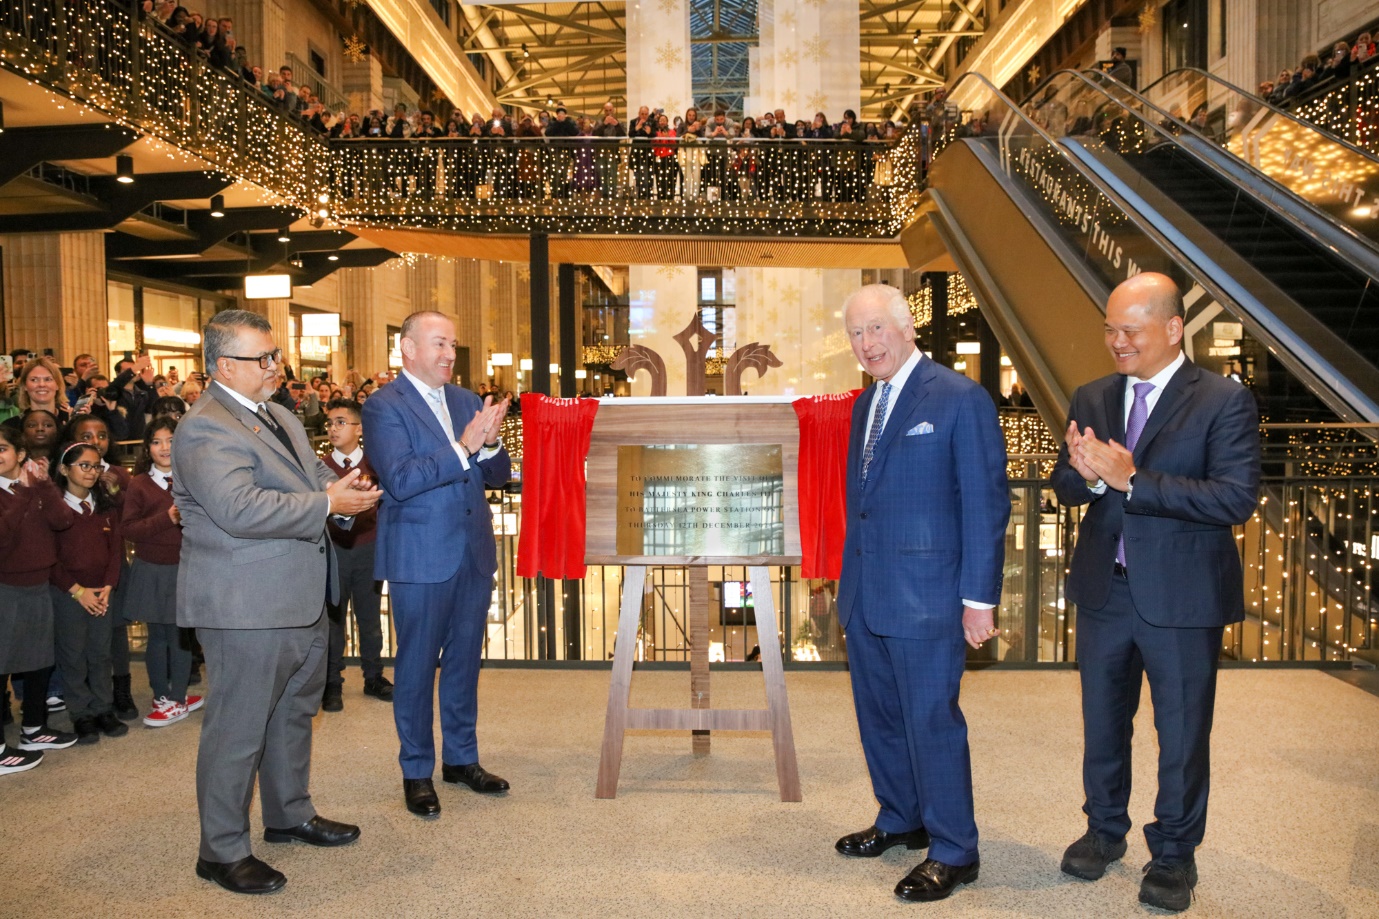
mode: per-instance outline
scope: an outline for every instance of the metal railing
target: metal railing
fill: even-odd
[[[831,140],[632,140],[617,138],[475,137],[401,140],[353,139],[336,141],[332,189],[335,211],[346,222],[415,224],[514,232],[603,232],[642,231],[751,234],[756,235],[892,237],[899,232],[921,192],[918,150],[906,137],[893,144]]]
[[[1349,142],[1375,155],[1379,154],[1379,65],[1371,65],[1357,76],[1340,85],[1294,102],[1284,102],[1282,107],[1335,137]]]
[[[1264,425],[1264,474],[1257,513],[1236,532],[1244,573],[1245,621],[1225,630],[1221,658],[1241,662],[1337,662],[1376,648],[1379,610],[1376,606],[1374,557],[1379,556],[1379,452],[1374,425]],[[1076,660],[1076,608],[1066,601],[1065,579],[1084,507],[1062,507],[1050,485],[1053,453],[1009,456],[1012,513],[1006,536],[1004,592],[995,617],[1001,635],[980,652],[969,652],[970,661],[1022,666],[1062,666]],[[499,569],[490,610],[485,658],[492,662],[539,662],[557,665],[608,661],[615,645],[623,568],[593,565],[581,581],[550,581],[515,577],[515,556],[521,509],[521,493],[490,492],[499,548]],[[845,642],[838,623],[831,585],[801,579],[797,567],[772,568],[772,586],[778,617],[775,627],[789,667],[837,667],[847,660]],[[688,660],[688,580],[684,568],[651,568],[638,641],[637,660],[673,666]],[[766,627],[745,610],[724,601],[746,577],[745,568],[711,567],[710,657],[715,661],[749,663]],[[385,597],[385,648],[392,647]]]

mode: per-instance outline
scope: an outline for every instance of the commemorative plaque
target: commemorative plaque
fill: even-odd
[[[617,460],[617,554],[635,556],[779,556],[785,554],[785,520],[782,448],[780,444],[717,444],[620,445]]]

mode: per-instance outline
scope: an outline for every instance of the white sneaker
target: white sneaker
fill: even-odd
[[[165,698],[161,698],[155,701],[153,710],[143,718],[143,723],[147,726],[156,728],[170,725],[187,717],[188,711],[186,706]]]

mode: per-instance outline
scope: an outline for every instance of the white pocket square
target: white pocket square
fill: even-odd
[[[910,436],[932,434],[934,430],[932,423],[926,421],[919,424],[910,429],[906,432],[905,436]]]

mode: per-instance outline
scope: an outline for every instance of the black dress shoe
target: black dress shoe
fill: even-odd
[[[119,737],[128,734],[128,726],[121,721],[113,711],[107,711],[96,717],[96,722],[101,732],[110,737]]]
[[[887,833],[873,825],[865,830],[844,836],[836,842],[835,849],[846,856],[870,858],[877,857],[890,848],[899,845],[904,845],[911,850],[924,849],[930,845],[930,837],[926,830],[922,828],[904,833]]]
[[[284,887],[286,880],[284,875],[251,855],[234,862],[222,863],[198,859],[196,866],[197,875],[218,884],[231,892],[247,894],[271,893]]]
[[[978,879],[980,860],[964,866],[952,866],[929,858],[916,867],[895,888],[896,895],[904,900],[918,902],[930,902],[947,898],[961,884],[972,883]]]
[[[441,811],[440,804],[431,779],[403,779],[406,806],[410,812],[424,818],[438,818]]]
[[[338,684],[327,684],[323,692],[321,708],[327,712],[339,712],[343,710],[342,686]]]
[[[74,720],[74,731],[77,735],[78,744],[85,745],[97,743],[100,739],[100,727],[95,717],[84,717]]]
[[[274,843],[300,841],[316,846],[331,847],[346,845],[359,839],[360,829],[356,826],[327,819],[318,815],[298,826],[286,829],[264,828],[264,840]]]
[[[1194,889],[1198,881],[1198,874],[1194,861],[1168,861],[1161,859],[1154,859],[1145,866],[1139,897],[1140,902],[1155,907],[1176,912],[1188,909],[1192,901]]]
[[[1110,864],[1120,859],[1127,852],[1127,844],[1123,839],[1114,843],[1107,840],[1094,831],[1089,829],[1083,836],[1069,846],[1064,854],[1060,869],[1064,873],[1082,879],[1092,881],[1101,878]]]
[[[442,778],[447,783],[468,785],[475,792],[486,794],[497,794],[507,792],[510,788],[508,781],[490,773],[477,763],[459,766],[442,764]]]
[[[386,677],[381,676],[373,679],[365,679],[363,693],[383,701],[392,702],[394,686]]]

